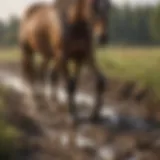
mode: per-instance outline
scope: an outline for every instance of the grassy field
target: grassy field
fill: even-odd
[[[115,47],[109,46],[108,48],[97,51],[97,56],[99,64],[101,68],[107,75],[124,80],[132,80],[137,81],[140,85],[145,86],[147,86],[152,87],[158,97],[160,97],[160,47]],[[20,54],[17,48],[12,48],[14,49],[0,49],[0,63],[11,62],[15,62],[20,60]]]
[[[20,52],[19,51],[16,47],[14,48],[9,48],[11,49],[5,48],[0,49],[0,63],[15,62],[19,61],[21,56],[20,57]]]
[[[112,77],[113,77],[124,80],[130,80],[138,82],[142,87],[149,87],[153,89],[157,97],[160,99],[160,48],[156,47],[152,48],[148,47],[125,47],[127,48],[121,47],[111,47],[107,49],[98,51],[101,53],[97,54],[99,62],[100,67],[102,68],[105,73]]]

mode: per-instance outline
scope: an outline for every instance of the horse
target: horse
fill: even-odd
[[[106,32],[104,32],[104,26],[106,26],[106,23],[100,23],[104,16],[102,13],[95,21],[95,9],[92,3],[88,0],[74,0],[69,6],[65,13],[65,24],[61,18],[61,15],[58,8],[56,6],[43,3],[39,3],[31,6],[27,10],[21,22],[20,29],[20,44],[22,55],[22,65],[25,76],[32,86],[33,85],[35,77],[34,56],[35,51],[41,53],[43,60],[39,70],[43,78],[47,70],[48,65],[51,60],[54,60],[55,64],[52,73],[52,80],[55,85],[58,79],[59,74],[63,73],[62,74],[67,83],[67,89],[69,97],[69,109],[72,116],[76,119],[78,118],[74,101],[74,95],[76,90],[77,82],[81,68],[83,64],[87,64],[92,70],[96,74],[97,80],[96,91],[97,95],[96,102],[93,113],[90,120],[96,120],[98,119],[102,101],[102,95],[104,91],[105,81],[103,76],[98,69],[94,55],[94,50],[93,43],[95,30],[100,36],[100,42],[104,44],[104,39],[106,42]],[[74,77],[71,77],[68,67],[68,64],[70,60],[74,61],[75,65],[75,73]]]
[[[27,79],[33,82],[33,78],[35,74],[34,67],[34,62],[30,60],[34,58],[34,56],[33,52],[37,51],[41,53],[43,53],[43,61],[40,68],[41,73],[40,74],[42,78],[44,74],[49,62],[50,61],[54,51],[49,41],[49,36],[47,36],[48,32],[46,28],[47,24],[49,24],[50,22],[47,17],[48,12],[53,12],[50,10],[56,10],[56,12],[61,20],[61,21],[65,21],[65,12],[68,10],[69,6],[76,0],[56,0],[56,2],[55,3],[47,4],[43,2],[36,3],[28,7],[22,19],[20,26],[20,30],[19,39],[21,51],[23,54],[23,70]],[[109,0],[87,0],[89,1],[92,8],[92,11],[94,15],[94,25],[95,31],[94,29],[96,39],[98,39],[98,44],[107,44],[108,40],[108,21],[110,5]],[[63,23],[63,28],[65,28],[65,23]],[[55,21],[53,20],[51,23],[51,24]],[[28,35],[27,32],[31,32]],[[38,31],[35,30],[38,28]],[[40,13],[41,11],[41,15],[40,17]],[[45,27],[45,23],[46,21],[46,25]],[[56,34],[55,32],[55,36],[56,38]],[[29,27],[32,26],[34,27]],[[53,35],[54,37],[54,32]],[[35,42],[30,42],[33,41]]]
[[[98,26],[98,32],[102,35],[103,39],[99,42],[104,43],[104,40],[106,40],[106,35],[101,29],[101,25],[100,27],[98,23],[95,23],[95,15],[93,11],[92,3],[88,0],[74,0],[69,6],[65,13],[66,24],[65,25],[65,33],[63,38],[64,40],[64,51],[65,51],[62,57],[58,60],[56,65],[59,66],[54,68],[53,76],[54,77],[60,72],[60,68],[63,69],[64,77],[67,82],[68,82],[67,89],[69,97],[69,108],[70,112],[74,119],[78,119],[75,102],[74,101],[74,97],[77,86],[77,82],[79,78],[82,66],[87,65],[90,69],[96,76],[96,101],[94,109],[91,116],[91,120],[96,122],[99,118],[99,114],[102,104],[102,96],[105,90],[106,80],[105,78],[100,71],[97,65],[94,53],[94,40],[95,28],[97,32],[97,24]],[[74,76],[71,77],[70,74],[68,66],[71,60],[75,65]]]

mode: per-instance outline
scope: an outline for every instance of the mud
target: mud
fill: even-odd
[[[52,159],[59,160],[85,160],[145,160],[159,160],[160,156],[159,152],[160,148],[160,126],[158,112],[159,112],[158,101],[154,102],[154,96],[150,89],[137,88],[139,87],[134,82],[121,82],[118,80],[107,79],[106,93],[104,95],[104,104],[101,113],[101,119],[95,124],[91,123],[88,119],[92,110],[94,102],[94,77],[90,76],[84,75],[80,82],[76,98],[77,108],[81,117],[81,123],[77,126],[75,126],[68,112],[67,100],[68,99],[62,84],[59,88],[58,101],[49,99],[49,93],[47,96],[33,97],[32,91],[23,80],[20,73],[19,65],[13,64],[4,64],[0,66],[0,82],[1,86],[5,86],[7,90],[4,95],[6,110],[4,114],[4,118],[15,126],[23,133],[19,140],[17,140],[15,153],[12,158],[14,160],[20,159],[31,160],[48,160]],[[45,89],[46,93],[49,90]]]

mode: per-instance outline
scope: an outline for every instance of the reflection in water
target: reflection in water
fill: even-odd
[[[79,134],[76,136],[75,144],[79,147],[82,148],[88,147],[92,148],[92,147],[96,146],[96,144],[93,140]]]
[[[105,160],[114,160],[115,158],[115,154],[116,156],[115,151],[115,150],[113,146],[107,145],[106,146],[100,147],[98,151],[98,155],[100,159]]]

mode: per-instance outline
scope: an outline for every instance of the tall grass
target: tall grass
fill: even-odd
[[[4,116],[4,112],[6,108],[4,107],[6,107],[4,101],[5,92],[6,90],[2,87],[0,87],[0,159],[8,159],[14,152],[16,148],[17,139],[20,135],[18,131],[10,124],[6,121]]]
[[[160,98],[160,48],[152,48],[148,47],[140,48],[136,47],[134,48],[130,47],[124,48],[123,47],[113,48],[112,47],[105,50],[100,50],[98,55],[97,53],[97,55],[99,62],[100,67],[102,68],[104,72],[110,76],[118,79],[127,80],[131,80],[135,81],[141,85],[144,86],[152,88],[158,97]]]

